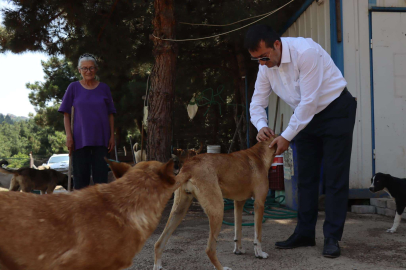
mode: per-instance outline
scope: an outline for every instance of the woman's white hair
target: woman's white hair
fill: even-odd
[[[81,66],[81,62],[84,61],[93,61],[96,68],[97,67],[98,67],[97,63],[96,58],[94,55],[87,53],[84,54],[79,57],[78,64],[78,68],[82,67]]]

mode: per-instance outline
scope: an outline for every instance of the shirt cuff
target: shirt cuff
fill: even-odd
[[[285,130],[285,131],[280,135],[284,138],[289,141],[290,141],[299,133],[295,131],[288,126]]]
[[[258,132],[264,127],[268,127],[268,125],[266,121],[262,120],[260,120],[257,124],[256,129],[257,127]]]

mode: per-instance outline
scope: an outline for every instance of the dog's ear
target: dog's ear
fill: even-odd
[[[128,170],[128,169],[132,167],[129,164],[125,163],[121,163],[109,160],[106,157],[105,160],[109,165],[112,171],[115,178],[118,179],[122,177]]]
[[[158,172],[158,176],[160,177],[162,181],[165,181],[171,185],[172,185],[177,181],[174,179],[174,175],[175,176],[173,171],[174,169],[174,162],[175,161],[171,160],[166,163],[162,165]]]

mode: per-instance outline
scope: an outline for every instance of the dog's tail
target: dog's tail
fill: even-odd
[[[16,170],[8,170],[0,167],[0,172],[6,174],[10,174],[19,175],[19,172]]]
[[[181,185],[185,183],[191,178],[191,173],[186,170],[181,170],[179,174],[175,177],[176,183],[179,185]]]

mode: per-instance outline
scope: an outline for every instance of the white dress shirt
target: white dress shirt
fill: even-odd
[[[334,100],[339,96],[347,84],[340,71],[337,67],[328,53],[318,44],[310,38],[281,38],[282,44],[282,53],[280,66],[269,68],[265,65],[259,65],[259,69],[254,92],[250,106],[251,121],[258,131],[264,127],[268,127],[265,109],[268,105],[270,95],[273,91],[295,111],[290,120],[288,126],[281,135],[290,142],[301,130],[305,128],[315,115],[323,110]]]

